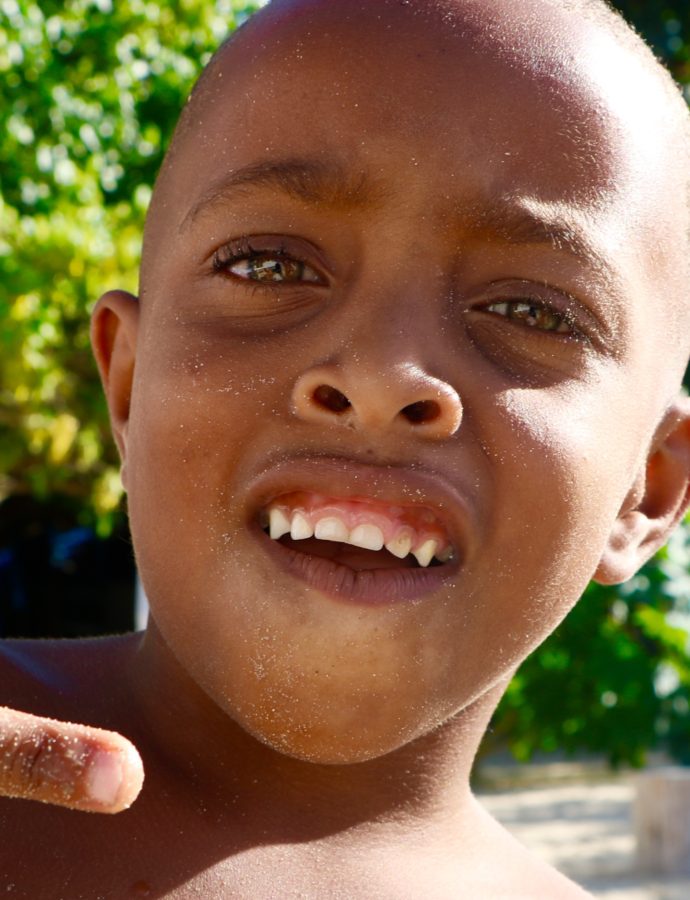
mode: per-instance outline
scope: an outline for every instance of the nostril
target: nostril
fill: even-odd
[[[345,411],[351,407],[351,403],[343,393],[329,385],[323,384],[317,387],[313,393],[313,398],[316,404],[332,412],[339,414]]]
[[[413,403],[406,406],[401,410],[401,414],[412,424],[423,424],[434,421],[440,417],[441,413],[440,405],[435,400],[425,400]]]

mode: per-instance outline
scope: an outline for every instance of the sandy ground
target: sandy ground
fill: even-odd
[[[631,779],[622,778],[605,782],[566,784],[505,790],[479,790],[478,795],[488,810],[527,846],[588,890],[596,897],[608,900],[690,900],[690,879],[664,879],[645,876],[636,872],[635,845],[631,816],[634,788]]]

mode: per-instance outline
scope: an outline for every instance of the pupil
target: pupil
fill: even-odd
[[[253,262],[253,270],[256,277],[260,280],[269,280],[273,276],[282,276],[282,264],[280,261],[272,259],[265,260],[257,260]]]

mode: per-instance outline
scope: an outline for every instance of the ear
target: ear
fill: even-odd
[[[617,584],[628,579],[664,544],[670,533],[680,520],[690,504],[690,398],[680,397],[666,413],[657,431],[644,468],[634,483],[616,520],[603,555],[593,578],[601,584]]]
[[[125,483],[125,473],[130,405],[133,381],[139,320],[139,299],[124,291],[110,291],[101,297],[94,308],[91,321],[91,341],[108,405],[113,435],[119,450],[123,466],[122,477]]]

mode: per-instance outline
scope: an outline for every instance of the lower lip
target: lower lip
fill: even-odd
[[[273,540],[257,527],[259,539],[264,549],[279,567],[289,575],[334,600],[363,605],[389,605],[406,602],[418,601],[437,590],[455,573],[457,565],[450,563],[430,568],[377,569],[358,571],[324,558],[317,557],[292,550]]]

